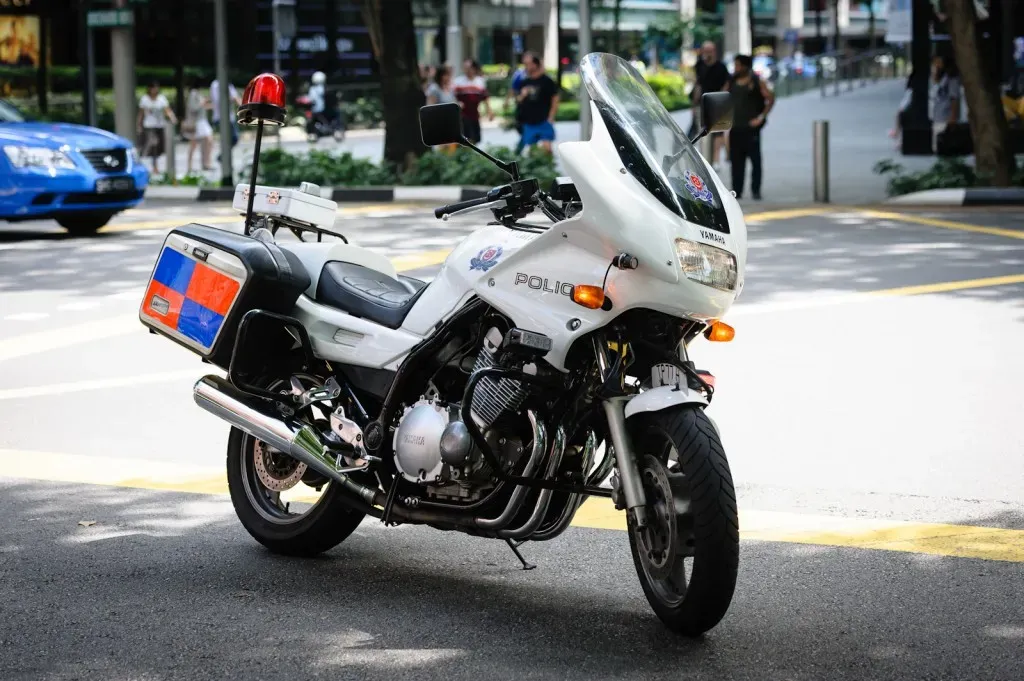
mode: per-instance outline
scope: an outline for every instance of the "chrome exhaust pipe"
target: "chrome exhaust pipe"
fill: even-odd
[[[547,512],[554,491],[550,489],[541,489],[532,513],[525,524],[516,529],[509,529],[498,531],[498,537],[505,539],[523,539],[534,533],[542,522]],[[551,455],[544,477],[550,479],[556,474],[565,450],[566,442],[564,429],[559,427],[556,431],[552,447]]]
[[[556,520],[530,535],[528,539],[532,541],[548,541],[562,534],[570,525],[575,515],[586,499],[588,495],[580,494],[572,494],[569,498],[562,512]],[[592,463],[596,448],[596,437],[591,430],[584,445],[582,471],[588,471]],[[587,485],[593,484],[593,478],[588,478]]]
[[[475,518],[474,523],[477,528],[489,531],[503,530],[511,523],[523,506],[529,493],[529,488],[524,485],[518,485],[511,496],[503,512],[495,519]],[[530,478],[547,448],[547,442],[546,429],[531,410],[526,411],[533,435],[533,444],[530,456],[524,469],[522,476]]]
[[[267,413],[257,405],[258,401],[237,390],[228,380],[212,375],[208,375],[199,380],[194,386],[194,399],[197,405],[235,427],[296,459],[331,480],[343,486],[371,505],[374,501],[376,491],[355,482],[346,474],[352,469],[338,469],[336,458],[330,454],[319,434],[309,425],[287,421]]]
[[[209,374],[198,381],[194,387],[194,400],[198,406],[246,433],[287,454],[340,485],[366,503],[372,510],[385,505],[385,496],[377,489],[358,483],[346,474],[353,469],[346,468],[340,469],[317,431],[309,425],[284,419],[267,412],[262,400],[244,394],[225,379]],[[529,492],[528,487],[520,485],[514,491],[500,516],[494,519],[474,518],[467,515],[395,506],[392,511],[396,517],[407,521],[429,523],[446,523],[493,532],[505,529],[523,507]],[[538,466],[547,448],[546,431],[532,411],[527,411],[533,433],[533,447],[522,476],[529,477]]]

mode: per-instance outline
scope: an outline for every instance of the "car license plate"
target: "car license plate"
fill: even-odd
[[[126,192],[135,190],[134,178],[130,177],[118,177],[114,178],[103,178],[96,181],[96,193]]]

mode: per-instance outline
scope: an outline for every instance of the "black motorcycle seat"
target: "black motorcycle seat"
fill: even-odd
[[[384,273],[354,263],[331,261],[323,265],[316,292],[316,301],[392,329],[399,328],[418,298],[428,286],[422,281],[401,275],[396,279]]]

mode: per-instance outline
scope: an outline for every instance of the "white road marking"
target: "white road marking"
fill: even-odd
[[[78,301],[59,305],[56,309],[59,311],[78,311],[92,309],[97,307],[101,304],[93,299],[88,301]]]
[[[203,374],[201,368],[164,372],[126,377],[101,379],[36,386],[7,389],[0,389],[0,400],[59,395],[76,392],[124,387],[154,383],[169,382],[190,378],[197,379]]]
[[[21,357],[76,345],[88,342],[137,332],[142,333],[143,328],[136,315],[122,315],[122,316],[67,326],[56,329],[26,334],[6,339],[0,339],[0,361]]]
[[[3,318],[7,321],[33,321],[43,319],[49,317],[49,313],[33,312],[28,312],[24,313],[19,313],[8,315]]]

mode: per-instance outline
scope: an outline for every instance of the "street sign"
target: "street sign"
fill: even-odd
[[[106,28],[129,27],[134,25],[134,14],[132,9],[111,9],[109,10],[92,10],[87,13],[87,26],[90,28]]]

